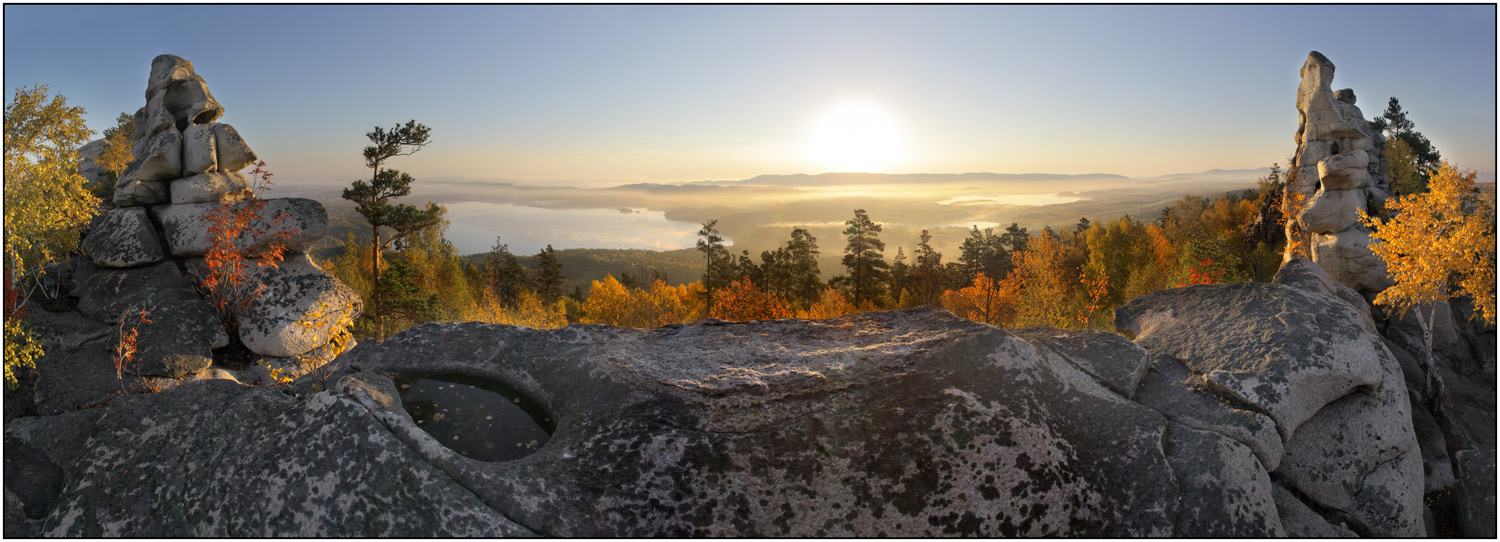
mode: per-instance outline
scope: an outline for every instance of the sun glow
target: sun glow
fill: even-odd
[[[872,101],[845,101],[836,106],[817,120],[809,136],[806,147],[808,157],[832,172],[884,172],[904,158],[905,145],[895,118]]]

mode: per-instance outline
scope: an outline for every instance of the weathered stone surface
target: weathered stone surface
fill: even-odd
[[[1452,468],[1452,461],[1441,429],[1432,415],[1426,408],[1418,393],[1408,387],[1409,407],[1412,414],[1412,426],[1422,455],[1424,468],[1424,495],[1440,491],[1453,485],[1456,480]]]
[[[311,262],[305,253],[289,256],[275,268],[257,266],[252,270],[249,284],[264,285],[265,290],[251,302],[248,308],[236,311],[239,323],[238,336],[246,347],[259,354],[276,357],[291,357],[300,355],[326,344],[330,337],[347,327],[362,309],[362,301],[352,290]]]
[[[210,124],[217,120],[224,113],[224,108],[214,99],[202,77],[196,74],[188,78],[171,82],[167,87],[165,105],[172,114],[177,128],[182,131],[192,124]]]
[[[1382,347],[1379,359],[1382,379],[1374,390],[1357,390],[1330,404],[1306,422],[1286,444],[1286,452],[1277,475],[1305,497],[1314,501],[1325,511],[1345,521],[1350,529],[1363,536],[1422,536],[1425,531],[1422,520],[1423,473],[1421,453],[1413,429],[1405,385],[1395,361]]]
[[[1282,439],[1272,419],[1262,413],[1228,405],[1224,400],[1194,385],[1199,380],[1187,367],[1171,357],[1153,356],[1151,368],[1133,398],[1137,402],[1160,413],[1168,419],[1189,428],[1218,433],[1247,446],[1267,471],[1277,470],[1284,452]]]
[[[175,83],[191,79],[195,74],[192,63],[178,56],[169,54],[162,54],[153,59],[144,98],[149,99],[158,92],[166,89]]]
[[[1379,334],[1373,319],[1371,306],[1359,293],[1348,287],[1334,281],[1320,265],[1308,260],[1294,259],[1282,265],[1273,278],[1272,282],[1312,292],[1324,293],[1338,298],[1361,314],[1361,323],[1369,333]]]
[[[227,124],[214,124],[216,147],[218,156],[217,160],[220,171],[231,172],[239,171],[258,159],[256,155],[233,127]]]
[[[1272,485],[1265,469],[1247,447],[1217,433],[1192,429],[1178,424],[1170,423],[1163,443],[1169,463],[1181,489],[1180,500],[1189,504],[1177,515],[1176,533],[1199,533],[1203,536],[1222,537],[1256,537],[1287,536],[1272,496]]]
[[[128,268],[161,261],[164,256],[160,241],[144,207],[125,207],[113,209],[101,220],[96,223],[82,243],[82,249],[96,265],[114,268]]]
[[[155,181],[148,182],[127,178],[122,179],[117,185],[113,197],[113,201],[116,206],[122,207],[143,206],[166,202],[168,198],[167,182]]]
[[[1496,449],[1484,450],[1465,450],[1455,453],[1458,470],[1460,507],[1458,513],[1463,534],[1467,537],[1482,538],[1496,538]]]
[[[194,287],[171,262],[164,262],[144,267],[118,270],[99,269],[80,274],[80,280],[73,294],[79,298],[78,311],[87,317],[106,324],[115,324],[122,313],[128,309],[140,305],[148,298],[160,292],[182,291],[193,292]]]
[[[218,202],[223,200],[234,201],[242,199],[248,196],[249,182],[239,173],[210,172],[198,174],[194,176],[173,181],[170,186],[171,202],[174,206],[193,203]]]
[[[172,127],[153,136],[140,152],[135,154],[135,158],[132,164],[132,171],[126,172],[122,178],[127,181],[148,182],[164,181],[177,178],[181,171],[182,133]]]
[[[382,424],[351,399],[324,393],[301,403],[275,390],[245,387],[225,380],[192,382],[162,393],[127,397],[112,401],[72,460],[60,465],[65,480],[53,509],[30,536],[231,537],[310,536],[415,537],[440,536],[523,536],[535,534],[508,521],[440,469],[425,463],[393,437]]]
[[[1318,163],[1320,182],[1325,190],[1346,190],[1363,189],[1371,186],[1372,178],[1368,170],[1368,155],[1362,150],[1352,153],[1348,153],[1332,156],[1323,160]]]
[[[1242,283],[1225,286],[1193,286],[1159,291],[1135,299],[1116,310],[1115,327],[1154,354],[1174,357],[1203,377],[1205,387],[1228,400],[1249,406],[1272,417],[1285,442],[1298,427],[1329,403],[1358,388],[1372,388],[1381,382],[1381,356],[1389,358],[1378,338],[1364,331],[1357,312],[1334,298],[1274,284]]]
[[[1037,347],[1044,355],[1059,355],[1063,360],[1084,371],[1106,387],[1128,399],[1132,396],[1150,367],[1149,355],[1144,349],[1115,333],[1086,330],[1062,330],[1046,327],[1030,327],[1006,330]]]
[[[176,383],[173,379],[144,378],[116,372],[113,356],[119,338],[112,334],[71,348],[62,347],[46,351],[43,357],[36,360],[38,377],[36,382],[34,399],[39,415],[48,416],[70,412],[101,404],[126,393],[146,393],[151,387],[166,388]]]
[[[215,144],[215,127],[211,124],[195,124],[187,127],[183,132],[184,141],[181,177],[189,177],[199,174],[217,171],[217,150]]]
[[[1369,154],[1362,150],[1356,151],[1350,151],[1346,149],[1346,153],[1331,156],[1317,162],[1320,178],[1326,178],[1343,170],[1352,169],[1363,170],[1368,167],[1370,158]]]
[[[229,341],[214,306],[190,290],[175,290],[154,295],[139,305],[151,322],[138,324],[137,350],[134,373],[147,376],[185,377],[205,370],[212,362],[212,349],[227,346]]]
[[[288,252],[303,252],[327,234],[327,213],[322,204],[315,200],[300,198],[267,199],[258,214],[257,226],[265,233],[252,236],[242,236],[236,247],[252,253],[266,248],[274,242],[287,247]],[[208,231],[209,223],[202,218],[217,207],[217,203],[199,203],[157,207],[153,209],[161,222],[168,249],[174,256],[183,257],[201,256],[212,247]]]
[[[132,143],[132,156],[141,157],[154,138],[170,128],[175,130],[175,122],[170,111],[165,107],[167,90],[163,89],[149,95],[147,104],[135,113],[136,129]]]
[[[1330,523],[1311,509],[1288,490],[1278,485],[1273,485],[1273,493],[1279,515],[1288,537],[1299,538],[1354,538],[1359,536],[1348,529]]]
[[[1314,261],[1320,264],[1335,281],[1363,292],[1377,292],[1394,285],[1388,275],[1385,262],[1369,250],[1370,238],[1368,233],[1357,228],[1353,228],[1333,234],[1315,234],[1311,236],[1311,248]]]
[[[107,143],[103,138],[89,142],[78,149],[79,162],[77,169],[77,173],[86,179],[89,184],[103,184],[108,182],[108,172],[96,162],[106,149]]]
[[[1349,229],[1357,223],[1357,213],[1366,209],[1366,196],[1363,190],[1335,190],[1325,189],[1317,192],[1307,201],[1306,206],[1298,218],[1305,230],[1317,234],[1335,233]]]

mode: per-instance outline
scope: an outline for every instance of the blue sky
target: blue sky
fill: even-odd
[[[505,179],[537,185],[748,178],[759,174],[820,173],[827,167],[806,151],[809,134],[828,111],[852,100],[874,104],[894,122],[904,151],[889,172],[1115,173],[1132,176],[1268,166],[1292,153],[1298,71],[1309,50],[1320,50],[1337,65],[1336,88],[1354,88],[1367,118],[1380,114],[1389,96],[1398,96],[1421,131],[1462,168],[1495,171],[1496,73],[1495,6],[126,6],[5,6],[5,90],[42,82],[89,111],[89,125],[98,131],[141,106],[151,58],[166,52],[190,59],[227,111],[221,122],[232,123],[283,180],[320,177],[352,180],[366,174],[360,156],[367,130],[415,119],[433,128],[433,145],[393,166],[417,175]]]

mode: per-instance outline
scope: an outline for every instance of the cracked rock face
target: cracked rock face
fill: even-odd
[[[91,536],[820,536],[1062,535],[1083,536],[1284,536],[1271,481],[1250,448],[1218,433],[1185,427],[1121,396],[1071,364],[1081,356],[1042,355],[1036,346],[1002,330],[958,319],[936,308],[858,314],[832,320],[729,323],[712,320],[645,331],[594,325],[545,330],[482,324],[422,324],[377,345],[363,345],[339,358],[332,389],[300,401],[272,391],[221,381],[190,382],[160,394],[115,401],[72,451],[35,452],[39,431],[5,433],[29,464],[53,463],[64,481],[55,494],[28,495],[15,508],[42,512],[7,520],[29,534]],[[459,456],[418,427],[401,407],[392,377],[457,374],[503,381],[542,404],[558,423],[551,439],[534,454],[513,461],[486,463]]]
[[[1274,480],[1300,503],[1280,507],[1286,511],[1315,510],[1331,524],[1344,525],[1363,536],[1422,536],[1423,469],[1400,365],[1379,336],[1365,327],[1364,316],[1349,302],[1329,293],[1320,274],[1289,264],[1293,268],[1277,278],[1282,284],[1243,283],[1224,286],[1196,286],[1159,291],[1133,300],[1116,310],[1116,326],[1159,359],[1150,376],[1136,395],[1143,403],[1190,427],[1218,432],[1250,447],[1268,467]],[[1281,452],[1266,440],[1268,423],[1281,436]],[[1326,532],[1299,519],[1297,536]],[[1205,398],[1225,403],[1216,408]],[[1179,363],[1189,371],[1172,368]]]
[[[1295,139],[1298,146],[1291,169],[1298,181],[1289,187],[1289,194],[1301,194],[1301,211],[1287,225],[1288,238],[1311,246],[1306,247],[1313,261],[1318,263],[1338,282],[1362,292],[1379,292],[1391,285],[1384,263],[1369,250],[1368,229],[1357,223],[1358,212],[1382,208],[1390,189],[1383,172],[1383,137],[1370,126],[1357,106],[1352,89],[1332,90],[1334,65],[1327,57],[1315,51],[1310,53],[1302,69],[1296,104],[1299,114],[1299,126]],[[1296,242],[1288,245],[1284,261],[1293,259]],[[1305,233],[1298,235],[1294,230],[1297,226]]]

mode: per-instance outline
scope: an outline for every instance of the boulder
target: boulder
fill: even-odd
[[[152,390],[168,388],[176,383],[175,379],[143,378],[116,370],[114,360],[115,349],[119,342],[118,336],[112,335],[86,342],[75,347],[61,347],[46,351],[36,362],[38,375],[35,387],[35,401],[39,415],[50,416],[102,405],[119,396],[127,394],[148,393]]]
[[[1248,449],[1217,434],[1182,428],[1100,386],[1092,377],[999,329],[958,319],[937,308],[865,313],[824,321],[790,320],[738,323],[709,320],[646,331],[594,325],[545,330],[474,323],[425,324],[343,355],[331,389],[300,401],[279,392],[216,380],[185,383],[164,393],[115,399],[60,468],[64,483],[31,536],[863,536],[868,535],[1283,536],[1270,481]],[[558,422],[550,440],[531,456],[498,463],[467,459],[434,440],[403,410],[393,377],[457,373],[503,381],[540,403]],[[7,431],[7,437],[39,455],[35,436]]]
[[[1197,430],[1173,423],[1169,425],[1163,446],[1181,492],[1179,499],[1194,504],[1183,507],[1177,518],[1175,533],[1210,533],[1216,537],[1283,537],[1289,535],[1281,522],[1273,496],[1273,487],[1266,470],[1246,446],[1214,432]]]
[[[1030,343],[1045,355],[1055,355],[1085,372],[1109,389],[1128,399],[1132,397],[1151,365],[1146,351],[1118,334],[1100,331],[1084,330],[1063,330],[1047,327],[1028,327],[1006,331]]]
[[[175,122],[170,111],[166,107],[166,89],[155,92],[148,97],[147,104],[135,113],[136,129],[134,136],[132,150],[133,156],[141,157],[154,138],[169,129],[175,130]]]
[[[1348,529],[1331,523],[1312,510],[1288,490],[1276,484],[1272,490],[1279,516],[1289,538],[1356,538],[1359,536]]]
[[[536,536],[490,508],[472,492],[438,468],[424,462],[351,398],[325,394],[300,402],[276,390],[244,387],[226,379],[189,382],[166,392],[117,398],[94,424],[87,441],[73,445],[73,460],[58,465],[65,475],[51,512],[35,523],[28,536],[118,537],[277,537],[290,536],[471,537]],[[43,454],[42,446],[7,427],[7,452],[13,442],[29,445],[16,456]]]
[[[215,129],[213,124],[196,124],[187,127],[183,132],[184,141],[181,177],[187,177],[217,171],[217,152],[215,144]]]
[[[1357,222],[1358,212],[1366,210],[1366,196],[1363,190],[1333,190],[1325,189],[1316,193],[1307,201],[1303,211],[1297,218],[1305,230],[1317,234],[1329,234],[1351,229]]]
[[[130,171],[126,172],[123,177],[126,181],[147,182],[155,182],[171,180],[179,177],[182,167],[181,153],[182,149],[182,133],[173,128],[165,130],[151,138],[141,150],[135,154]]]
[[[111,210],[95,225],[84,239],[81,247],[95,264],[103,267],[118,268],[135,267],[160,261],[164,256],[161,243],[145,209],[141,207],[123,207]]]
[[[257,214],[260,218],[256,221],[257,227],[263,230],[262,234],[242,236],[235,245],[237,249],[253,253],[265,249],[272,243],[279,243],[292,253],[305,251],[327,234],[327,214],[322,204],[314,200],[301,198],[266,199]],[[198,203],[157,207],[153,209],[161,222],[168,249],[173,256],[184,257],[201,256],[211,248],[211,240],[208,234],[209,222],[203,218],[219,206],[215,203]],[[255,203],[235,203],[236,208]]]
[[[218,156],[217,160],[219,170],[226,172],[236,172],[253,163],[258,159],[256,155],[233,127],[227,124],[214,124],[216,147]]]
[[[1282,439],[1270,417],[1258,412],[1229,405],[1226,401],[1194,384],[1197,379],[1189,369],[1171,357],[1152,356],[1151,368],[1133,398],[1137,402],[1160,413],[1171,421],[1189,428],[1213,432],[1232,439],[1248,447],[1267,471],[1277,470],[1284,452]]]
[[[1272,282],[1312,292],[1324,293],[1338,298],[1361,314],[1361,323],[1369,333],[1378,333],[1376,325],[1373,319],[1371,306],[1359,293],[1348,287],[1334,281],[1321,266],[1314,262],[1301,259],[1294,259],[1282,265],[1274,276]]]
[[[81,176],[91,185],[101,185],[109,182],[108,171],[96,162],[106,149],[108,143],[103,138],[89,142],[78,149],[79,160],[77,169],[77,173]]]
[[[1377,337],[1362,328],[1358,313],[1335,298],[1273,284],[1242,283],[1225,286],[1193,286],[1163,290],[1136,298],[1115,311],[1115,327],[1153,354],[1174,357],[1202,377],[1202,386],[1226,399],[1271,416],[1284,442],[1290,438],[1301,424],[1331,402],[1358,388],[1373,388],[1381,382],[1381,356],[1395,364]]]
[[[167,90],[172,84],[192,79],[195,75],[192,63],[178,56],[169,54],[162,54],[153,59],[145,96],[149,101],[157,92]]]
[[[80,274],[80,279],[72,294],[80,299],[76,309],[82,314],[98,322],[114,325],[125,311],[143,304],[147,299],[159,293],[177,291],[194,292],[194,287],[170,261],[137,268],[116,270],[112,269],[83,270]]]
[[[214,99],[202,77],[193,74],[190,78],[169,82],[166,93],[165,106],[172,114],[177,128],[181,131],[194,124],[210,124],[217,120],[224,113],[224,108]]]
[[[1310,237],[1313,260],[1323,267],[1334,280],[1361,292],[1379,292],[1394,284],[1388,275],[1385,262],[1373,253],[1369,247],[1371,240],[1368,233],[1358,228],[1353,228],[1333,234],[1314,234]]]
[[[218,202],[222,200],[237,201],[246,198],[249,194],[249,182],[237,172],[210,172],[195,175],[191,177],[176,180],[171,183],[171,202],[173,206],[194,203]]]
[[[1423,536],[1423,471],[1421,451],[1412,428],[1409,400],[1399,367],[1388,353],[1381,353],[1382,380],[1376,389],[1356,391],[1330,404],[1303,425],[1286,445],[1282,463],[1276,475],[1325,512],[1343,520],[1350,529],[1362,536],[1403,537]]]
[[[251,267],[248,284],[263,285],[265,289],[253,299],[247,308],[234,310],[239,324],[238,335],[244,345],[255,353],[275,357],[292,357],[301,355],[328,343],[329,339],[349,326],[362,309],[362,301],[352,290],[311,262],[305,253],[289,256],[276,267]]]
[[[1459,481],[1458,496],[1459,506],[1458,513],[1460,525],[1464,536],[1475,538],[1496,538],[1496,449],[1486,449],[1484,450],[1463,450],[1455,454]]]
[[[130,207],[151,205],[168,201],[169,197],[166,182],[158,181],[142,181],[126,176],[117,185],[113,197],[113,203],[119,207]]]
[[[1336,517],[1362,536],[1419,536],[1422,532],[1422,469],[1400,368],[1379,337],[1364,329],[1358,312],[1337,297],[1276,284],[1243,283],[1224,286],[1196,286],[1160,291],[1137,298],[1116,310],[1116,326],[1155,356],[1176,358],[1192,370],[1194,383],[1228,403],[1268,414],[1275,422],[1285,444],[1280,464],[1273,469],[1276,477],[1310,500],[1325,518]],[[1137,398],[1152,398],[1150,374]]]
[[[1361,150],[1351,152],[1345,148],[1345,153],[1328,157],[1317,162],[1318,169],[1320,178],[1325,178],[1336,172],[1348,169],[1365,169],[1369,164],[1369,154]]]
[[[185,377],[206,369],[212,362],[212,349],[227,346],[229,341],[217,311],[211,303],[189,290],[174,290],[149,297],[140,305],[150,322],[136,324],[138,349],[132,372],[145,376]]]

